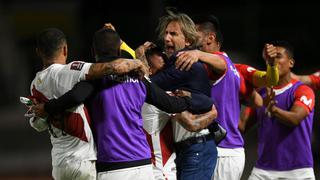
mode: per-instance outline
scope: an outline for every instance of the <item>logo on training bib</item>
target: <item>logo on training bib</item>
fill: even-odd
[[[76,70],[80,71],[83,67],[85,63],[83,62],[73,62],[71,65],[70,69],[72,70]]]
[[[108,76],[107,76],[109,80],[111,80],[123,83],[139,83],[139,80],[137,79],[131,78],[130,76],[126,75],[110,75]]]

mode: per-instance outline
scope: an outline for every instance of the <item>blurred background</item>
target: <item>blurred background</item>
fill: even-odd
[[[293,71],[298,74],[313,73],[319,69],[318,52],[319,34],[320,30],[318,25],[320,14],[318,4],[304,1],[292,2],[245,0],[227,0],[223,1],[207,0],[167,0],[113,1],[92,0],[88,1],[82,0],[44,0],[40,1],[34,0],[0,0],[0,80],[2,84],[0,90],[1,97],[0,104],[0,179],[51,179],[51,147],[48,132],[38,133],[30,127],[27,119],[23,117],[26,109],[19,101],[19,96],[29,96],[29,86],[37,71],[41,70],[41,63],[35,52],[35,37],[42,29],[50,27],[57,27],[64,31],[68,38],[69,50],[69,61],[77,60],[88,61],[93,61],[90,50],[92,34],[106,22],[111,22],[124,40],[134,49],[146,41],[157,41],[157,35],[155,31],[159,17],[163,15],[166,6],[173,6],[189,15],[204,13],[211,13],[219,18],[224,38],[223,50],[228,53],[234,62],[248,64],[260,69],[265,69],[261,56],[262,48],[265,42],[277,39],[288,40],[295,48],[295,57],[296,63]],[[246,165],[242,180],[247,178],[256,160],[257,135],[256,127],[244,135],[246,143]],[[315,172],[318,180],[319,176],[319,103],[317,103],[314,124],[313,146],[314,154]]]

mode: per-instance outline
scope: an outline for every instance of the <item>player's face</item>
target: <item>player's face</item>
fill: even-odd
[[[206,41],[207,37],[207,36],[205,32],[201,31],[201,30],[197,24],[196,27],[199,39],[198,42],[199,42],[198,46],[199,45],[201,50],[206,51],[203,49],[206,49],[207,43],[206,44],[207,40]]]
[[[165,64],[164,59],[163,60],[162,56],[160,56],[156,54],[154,55],[152,55],[149,60],[150,70],[151,74],[155,74],[163,68]]]
[[[209,33],[202,30],[201,29],[199,25],[196,25],[196,27],[198,35],[198,46],[200,46],[200,50],[204,51],[205,52],[213,52],[214,48],[215,49],[219,50],[218,43],[216,41],[215,36],[216,36],[214,32]]]
[[[176,21],[172,21],[167,25],[163,39],[164,39],[165,51],[169,58],[174,52],[175,52],[184,48],[187,46],[191,45],[190,44],[186,39],[181,29],[181,28],[180,24]]]
[[[294,60],[288,56],[288,55],[285,48],[281,47],[276,47],[278,52],[277,51],[276,61],[278,61],[279,77],[286,75],[288,73],[290,73],[290,68],[292,68],[294,64]]]

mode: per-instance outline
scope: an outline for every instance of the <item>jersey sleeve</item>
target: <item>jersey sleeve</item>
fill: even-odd
[[[242,74],[240,72],[240,87],[239,92],[240,90],[240,96],[241,98],[248,99],[253,91],[253,87],[250,83],[249,84],[247,80],[246,82]]]
[[[52,78],[56,84],[55,88],[56,86],[58,88],[59,92],[64,93],[71,89],[75,84],[81,81],[86,79],[86,75],[88,74],[90,67],[93,64],[79,61],[75,61],[65,65],[61,65],[56,68],[57,69],[51,72],[53,73]]]
[[[267,66],[267,71],[263,71],[257,70],[254,68],[250,66],[242,64],[237,64],[235,65],[237,69],[244,77],[245,81],[249,82],[251,84],[255,87],[263,87],[268,86],[268,87],[277,85],[279,79],[279,75],[277,66]]]
[[[307,112],[311,112],[313,110],[315,102],[315,97],[314,93],[312,89],[306,85],[300,85],[296,90],[294,96],[294,105],[296,105],[301,106],[307,110]]]
[[[235,64],[235,66],[238,71],[243,77],[245,81],[251,84],[253,84],[253,78],[254,74],[257,70],[254,68],[250,66],[243,64]]]
[[[309,75],[309,77],[311,81],[311,85],[312,89],[317,90],[319,90],[320,88],[320,76],[319,76],[312,74],[313,75]]]

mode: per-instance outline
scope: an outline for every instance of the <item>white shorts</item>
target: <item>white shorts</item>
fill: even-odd
[[[95,161],[70,161],[60,166],[53,166],[52,175],[55,180],[96,180],[96,170]]]
[[[245,156],[244,151],[242,152],[240,156],[218,156],[216,165],[214,173],[212,177],[212,180],[240,180],[244,169],[245,163]]]
[[[254,167],[248,180],[261,180],[259,179],[267,180],[275,180],[279,179],[284,180],[315,180],[314,171],[313,173],[313,168],[304,168],[287,171],[277,171],[265,170],[257,168]]]
[[[101,172],[98,173],[97,178],[99,180],[135,180],[133,179],[142,180],[154,180],[152,166],[151,164],[149,165],[140,166],[134,167],[121,169],[109,171]]]

